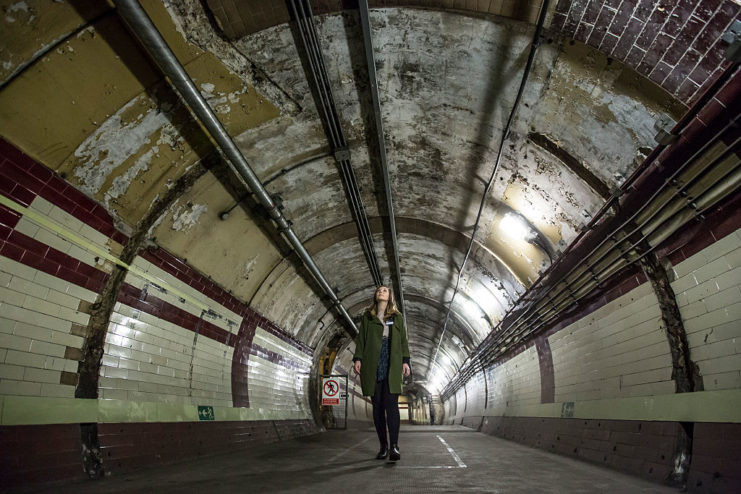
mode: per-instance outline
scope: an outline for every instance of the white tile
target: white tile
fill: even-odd
[[[43,396],[56,397],[75,398],[75,386],[58,384],[46,383],[41,383],[41,393]]]
[[[700,370],[701,374],[712,374],[736,371],[741,371],[741,353],[727,356],[720,357],[700,362],[697,363]]]
[[[57,207],[55,206],[48,212],[48,217],[57,222],[60,223],[68,229],[74,232],[79,232],[83,224],[81,221]]]
[[[13,277],[9,285],[9,288],[17,292],[43,299],[50,293],[48,288],[28,280],[18,277]]]
[[[36,270],[20,263],[3,256],[0,256],[0,270],[15,276],[19,276],[25,279],[29,280],[33,280]]]
[[[735,249],[729,252],[724,256],[729,265],[734,268],[740,266],[741,266],[741,247],[737,246]]]
[[[11,380],[4,380],[0,380],[0,395],[12,395],[35,396],[41,396],[41,383],[30,382]]]
[[[719,290],[724,290],[731,287],[741,285],[741,265],[731,270],[727,271],[715,278],[717,285]]]
[[[73,373],[77,373],[79,369],[79,364],[77,361],[69,360],[62,358],[50,357],[46,357],[46,359],[43,368],[50,370],[62,371],[67,372]]]
[[[741,372],[737,371],[733,371],[729,372],[726,372],[714,374],[709,374],[703,375],[703,381],[704,389],[707,390],[736,389],[741,388]]]
[[[40,228],[34,236],[34,239],[62,253],[67,254],[72,246],[73,244],[69,241],[55,233],[44,228]]]
[[[79,307],[80,299],[71,296],[64,293],[59,292],[55,290],[50,290],[45,298],[46,300],[55,304],[75,310]]]
[[[699,253],[704,257],[706,262],[710,262],[738,248],[739,244],[738,237],[735,235],[727,235],[727,236],[717,241],[705,248]]]
[[[80,235],[97,245],[102,247],[106,247],[109,241],[115,243],[111,240],[105,235],[86,224],[82,224],[80,231]]]
[[[57,318],[60,317],[60,311],[61,307],[55,304],[29,295],[25,297],[22,307],[31,311]]]
[[[29,352],[33,353],[55,357],[63,357],[65,352],[65,347],[61,345],[43,342],[34,340],[31,344]]]
[[[52,341],[52,335],[55,331],[37,326],[21,322],[18,322],[14,332],[15,335],[41,341],[50,342]]]
[[[28,367],[32,367],[43,368],[45,362],[46,356],[42,355],[33,354],[23,351],[11,350],[7,350],[7,353],[5,357],[5,363]]]
[[[4,287],[7,288],[11,281],[13,277],[11,274],[4,272],[0,272],[0,287]]]
[[[59,332],[55,332],[52,334],[52,338],[51,342],[69,347],[81,349],[83,345],[84,340],[82,337],[70,334]]]
[[[706,256],[704,256],[702,252],[698,252],[674,266],[674,270],[678,278],[683,277],[699,268],[703,266],[708,262]]]
[[[680,293],[685,292],[689,290],[698,285],[698,283],[693,273],[688,274],[678,278],[674,281],[670,283],[675,293]]]
[[[31,339],[3,333],[0,333],[0,348],[27,352],[30,350],[32,341]]]
[[[8,379],[21,381],[23,378],[25,367],[14,365],[4,364],[0,364],[0,379]]]
[[[60,380],[61,375],[60,371],[51,370],[34,368],[29,367],[25,369],[24,378],[25,381],[34,382],[47,383],[51,383],[58,384]]]
[[[701,283],[714,278],[732,269],[732,268],[724,257],[717,258],[708,264],[703,265],[694,272],[696,280]]]
[[[39,226],[34,222],[29,219],[25,216],[22,216],[19,221],[15,227],[14,230],[27,236],[33,238],[39,229]]]
[[[733,355],[736,353],[734,346],[727,341],[719,341],[695,346],[691,348],[690,356],[692,360],[698,364],[703,361]]]
[[[4,305],[6,304],[13,305],[17,307],[22,307],[26,297],[27,296],[23,293],[7,288],[0,287],[0,299]]]
[[[72,245],[69,249],[67,253],[70,256],[90,266],[97,267],[95,259],[97,255],[91,252],[76,245]]]
[[[0,316],[10,319],[56,330],[69,332],[72,323],[58,318],[47,315],[25,308],[4,304],[0,306]]]
[[[37,271],[34,277],[33,281],[38,284],[47,288],[55,290],[61,292],[65,292],[70,284],[64,280],[48,274],[41,271]]]
[[[128,391],[119,389],[101,389],[101,395],[102,399],[109,400],[120,400],[125,401],[129,399]]]
[[[72,284],[69,284],[64,292],[73,297],[90,302],[94,302],[98,299],[98,294],[94,292],[77,286]]]
[[[40,196],[36,196],[30,205],[30,208],[40,212],[46,215],[48,215],[55,206],[50,202]]]

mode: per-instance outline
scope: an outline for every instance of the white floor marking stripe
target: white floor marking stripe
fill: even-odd
[[[328,460],[330,462],[344,455],[353,449],[357,447],[358,447],[366,442],[372,438],[370,437],[346,449],[332,457]]]
[[[467,466],[462,462],[460,458],[457,454],[447,443],[441,436],[438,435],[436,436],[447,449],[456,462],[459,468],[467,468]]]

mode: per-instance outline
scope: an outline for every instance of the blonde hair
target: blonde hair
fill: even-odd
[[[376,317],[378,313],[377,308],[376,292],[379,288],[384,287],[388,288],[389,292],[389,298],[385,313],[385,316],[392,316],[400,312],[397,307],[395,303],[394,294],[393,290],[389,287],[385,285],[380,285],[374,290],[371,303],[366,310],[366,311],[370,313],[372,317]]]

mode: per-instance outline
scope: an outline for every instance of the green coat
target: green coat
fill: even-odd
[[[360,377],[363,396],[370,396],[374,395],[378,364],[380,356],[383,331],[383,325],[377,317],[371,316],[370,312],[365,312],[362,317],[358,335],[355,341],[356,346],[353,361],[362,360]],[[402,363],[409,363],[409,352],[407,335],[402,314],[398,313],[393,316],[394,325],[390,328],[391,339],[390,356],[390,365],[388,378],[389,386],[389,392],[393,394],[400,394],[402,390]]]

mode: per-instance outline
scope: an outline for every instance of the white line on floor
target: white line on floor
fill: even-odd
[[[440,435],[436,436],[447,449],[456,462],[459,468],[467,468],[467,466],[462,462],[460,458],[457,454]]]
[[[353,449],[357,447],[358,447],[366,442],[372,438],[370,437],[369,437],[358,443],[357,443],[350,447],[337,454],[329,459],[328,462],[331,462],[336,459],[344,455]]]

